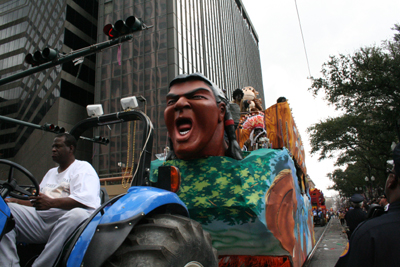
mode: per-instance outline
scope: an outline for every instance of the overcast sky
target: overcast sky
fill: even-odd
[[[259,37],[259,45],[266,107],[273,105],[278,97],[285,96],[289,101],[298,128],[301,134],[306,152],[306,162],[308,173],[318,188],[323,190],[326,196],[332,196],[336,192],[325,189],[333,183],[327,178],[327,174],[335,169],[333,160],[326,160],[319,162],[317,154],[311,157],[309,140],[306,130],[311,125],[329,117],[334,117],[337,112],[324,101],[322,97],[314,98],[308,90],[311,85],[307,63],[296,8],[296,0],[242,0],[248,14]],[[372,45],[380,45],[383,40],[391,39],[395,32],[391,29],[396,23],[400,23],[400,0],[385,1],[369,0],[297,0],[297,6],[306,47],[311,75],[315,77],[321,77],[322,64],[328,61],[330,55],[351,54],[361,47]]]

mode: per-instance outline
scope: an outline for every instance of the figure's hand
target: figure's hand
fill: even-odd
[[[47,210],[54,207],[53,203],[52,205],[53,199],[48,196],[40,192],[38,196],[30,196],[29,198],[34,208],[35,206],[36,210]]]

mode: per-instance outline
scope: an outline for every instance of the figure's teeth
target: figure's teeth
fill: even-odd
[[[186,135],[188,132],[189,134],[189,130],[185,131],[180,131],[181,136],[182,135]]]

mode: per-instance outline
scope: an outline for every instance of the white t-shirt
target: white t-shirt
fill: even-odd
[[[80,203],[81,203],[94,210],[100,206],[100,183],[98,175],[92,166],[86,161],[75,160],[67,169],[60,173],[58,173],[58,167],[53,168],[48,171],[40,184],[40,192],[54,198],[70,197]]]

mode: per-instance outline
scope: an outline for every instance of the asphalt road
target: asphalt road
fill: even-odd
[[[343,229],[338,218],[332,218],[328,225],[323,227],[317,226],[314,228],[316,241],[318,241],[320,236],[322,235],[325,229],[326,230],[322,239],[318,244],[310,261],[303,267],[333,267],[342,253],[346,246],[347,242],[347,237],[345,233],[343,233]]]

